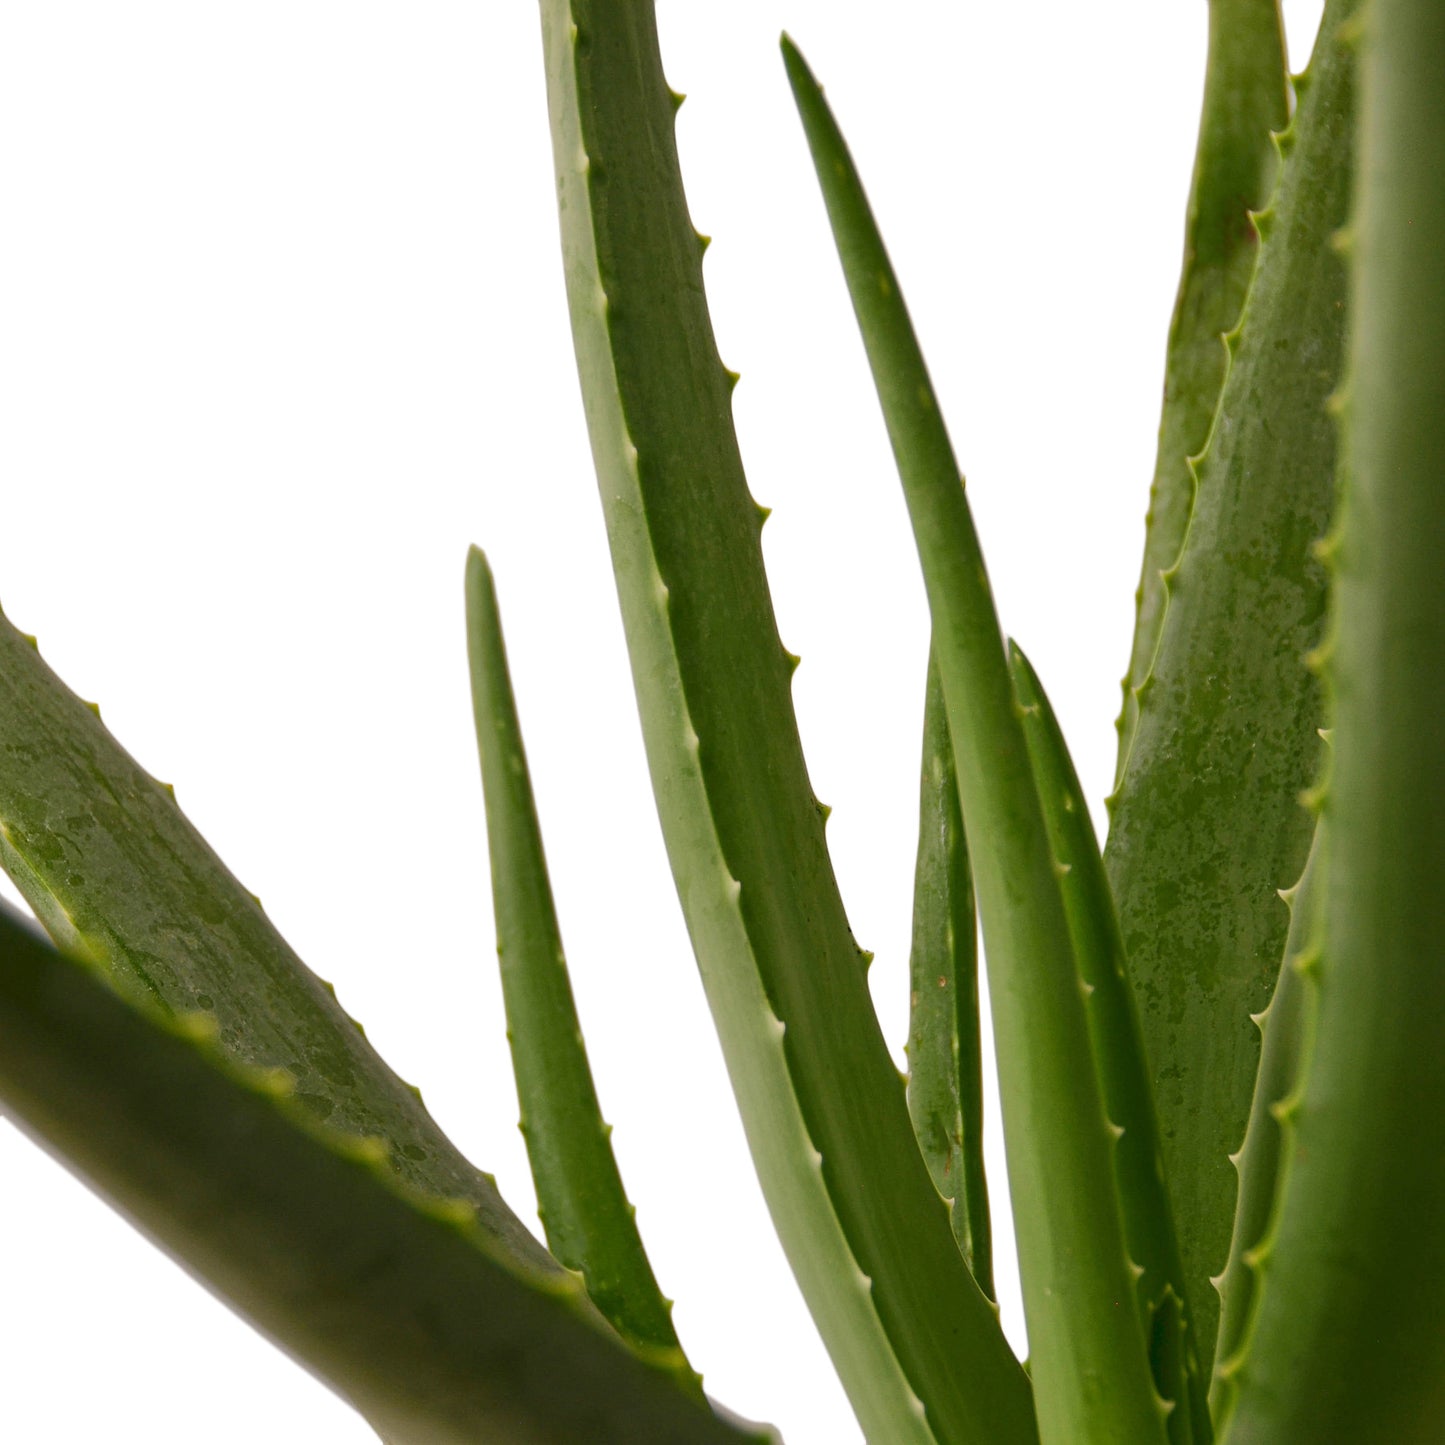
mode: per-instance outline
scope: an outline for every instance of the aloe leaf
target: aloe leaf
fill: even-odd
[[[1019,646],[1010,642],[1011,672],[1053,855],[1063,869],[1060,885],[1080,975],[1086,990],[1086,1015],[1106,1112],[1119,1133],[1113,1158],[1128,1253],[1139,1269],[1138,1292],[1142,1326],[1151,1344],[1156,1389],[1173,1404],[1167,1424],[1172,1445],[1208,1445],[1212,1432],[1189,1299],[1172,1218],[1149,1071],[1114,906],[1085,797],[1060,728],[1038,676]]]
[[[588,1303],[581,1282],[535,1248],[527,1255],[507,1248],[467,1200],[421,1192],[392,1168],[384,1140],[345,1133],[317,1120],[288,1074],[238,1062],[211,1012],[168,1012],[149,994],[114,988],[92,965],[64,956],[0,904],[0,1097],[13,1118],[241,1314],[347,1399],[396,1445],[460,1445],[483,1438],[568,1445],[581,1441],[756,1442],[757,1431],[724,1420],[626,1347]]]
[[[583,1274],[590,1297],[623,1338],[655,1362],[669,1366],[685,1387],[701,1395],[700,1381],[688,1365],[643,1246],[610,1143],[610,1127],[603,1121],[576,1011],[560,937],[511,682],[492,575],[482,551],[471,548],[466,567],[467,628],[471,684],[485,801],[498,953],[521,1122],[549,1250],[565,1266]]]
[[[1349,215],[1354,62],[1334,41],[1353,0],[1331,0],[1284,148],[1288,155],[1272,206],[1255,218],[1263,240],[1259,263],[1240,329],[1228,337],[1232,360],[1206,453],[1197,464],[1198,490],[1180,561],[1167,575],[1168,605],[1151,674],[1141,689],[1137,730],[1115,801],[1105,855],[1150,1058],[1171,1194],[1206,1378],[1212,1362],[1218,1305],[1208,1282],[1226,1262],[1237,1180],[1228,1158],[1245,1134],[1260,1040],[1250,1017],[1264,1009],[1277,975],[1289,917],[1277,894],[1300,877],[1313,823],[1297,798],[1315,774],[1322,718],[1318,685],[1301,660],[1319,638],[1325,607],[1325,574],[1312,549],[1330,515],[1336,438],[1324,404],[1340,373],[1346,279],[1330,238]]]
[[[1310,1016],[1306,974],[1319,964],[1318,906],[1323,887],[1325,828],[1319,824],[1300,883],[1284,894],[1290,909],[1290,924],[1279,979],[1266,1012],[1257,1019],[1262,1035],[1260,1064],[1245,1138],[1234,1160],[1239,1177],[1239,1191],[1229,1256],[1219,1282],[1221,1305],[1214,1375],[1210,1396],[1212,1411],[1223,1430],[1232,1413],[1261,1294],[1256,1286],[1261,1260],[1266,1257],[1289,1152],[1282,1115],[1288,1116],[1290,1096],[1299,1088]]]
[[[1138,720],[1138,692],[1150,673],[1167,600],[1162,574],[1178,560],[1193,507],[1195,480],[1188,460],[1204,451],[1229,361],[1222,337],[1237,326],[1257,260],[1258,236],[1251,214],[1265,208],[1274,183],[1278,157],[1272,135],[1285,130],[1289,116],[1286,60],[1278,0],[1211,0],[1205,89],[1186,221],[1184,261],[1167,344],[1163,401],[1130,660],[1123,684],[1116,784],[1122,776]]]
[[[243,888],[181,812],[170,789],[150,776],[117,743],[94,710],[68,689],[41,659],[33,641],[0,616],[0,860],[55,941],[92,959],[119,986],[142,993],[170,1015],[204,1014],[214,1019],[219,1042],[239,1064],[258,1069],[284,1069],[294,1081],[296,1097],[320,1121],[350,1135],[383,1138],[399,1181],[428,1194],[468,1200],[502,1248],[544,1266],[549,1258],[497,1194],[492,1180],[469,1163],[433,1122],[416,1091],[393,1073],[337,1003],[333,990],[307,968],[269,922],[257,899]]]
[[[785,36],[783,51],[897,461],[923,568],[982,925],[998,1056],[1005,1136],[1040,1436],[1044,1442],[1162,1441],[1164,1409],[1152,1387],[1139,1314],[1118,1305],[1134,1296],[1134,1275],[1126,1253],[1112,1168],[1112,1132],[1100,1101],[1073,947],[981,553],[956,462],[902,297],[849,153],[820,90],[797,50]]]
[[[673,872],[755,1163],[778,1233],[867,1438],[908,1445],[1029,1442],[1035,1435],[1028,1382],[962,1259],[912,1133],[903,1090],[871,1006],[864,960],[848,927],[825,843],[822,814],[809,786],[789,690],[793,664],[778,639],[761,557],[761,513],[748,492],[730,416],[732,379],[719,362],[703,295],[701,242],[687,217],[672,128],[678,100],[665,86],[651,0],[543,0],[542,19],[565,267],[579,371],[652,779]]]
[[[984,1295],[995,1299],[989,1206],[982,1144],[983,1096],[977,972],[977,924],[972,882],[943,693],[935,662],[930,657],[926,689],[919,834],[915,873],[910,969],[911,990],[907,1101],[917,1138],[937,1190],[950,1204],[954,1236]]]
[[[1348,376],[1340,394],[1342,464],[1339,520],[1324,550],[1332,573],[1332,623],[1320,656],[1332,720],[1329,774],[1321,793],[1328,836],[1318,964],[1306,975],[1314,1014],[1300,1084],[1282,1111],[1290,1140],[1277,1224],[1259,1261],[1259,1316],[1239,1376],[1230,1445],[1346,1440],[1366,1445],[1422,1445],[1439,1439],[1445,1412],[1445,1126],[1445,974],[1440,947],[1445,934],[1445,755],[1438,744],[1445,703],[1445,491],[1445,290],[1439,261],[1445,244],[1445,10],[1431,0],[1370,0],[1334,43],[1358,46],[1361,70],[1358,197],[1347,250],[1352,254]]]

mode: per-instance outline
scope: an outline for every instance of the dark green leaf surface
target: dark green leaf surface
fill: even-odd
[[[1445,206],[1445,10],[1434,0],[1369,0],[1335,43],[1358,46],[1362,73],[1358,203],[1352,229],[1351,341],[1343,402],[1341,515],[1328,547],[1333,585],[1331,639],[1322,656],[1331,723],[1330,765],[1322,803],[1328,832],[1319,963],[1306,976],[1315,1017],[1299,1087],[1284,1110],[1289,1153],[1276,1227],[1259,1263],[1259,1317],[1240,1376],[1229,1445],[1307,1445],[1336,1440],[1358,1445],[1435,1445],[1445,1418],[1445,1005],[1445,749],[1440,745],[1445,699]]]
[[[1162,1441],[1164,1410],[1152,1386],[1127,1256],[1112,1168],[1112,1134],[1100,1100],[1073,946],[978,540],[953,452],[898,284],[847,149],[819,88],[796,49],[784,38],[784,54],[895,454],[923,567],[932,617],[934,649],[947,708],[963,818],[979,901],[999,1062],[1000,1089],[1040,1438],[1048,1445]]]
[[[232,1306],[353,1404],[395,1445],[469,1445],[481,1439],[531,1445],[755,1443],[759,1432],[726,1422],[628,1350],[587,1302],[580,1281],[541,1256],[541,1265],[504,1253],[470,1206],[419,1192],[397,1177],[382,1141],[347,1135],[318,1122],[286,1075],[238,1064],[208,1013],[170,1014],[144,995],[125,999],[88,967],[63,956],[0,904],[0,1094],[8,1114]],[[116,1437],[139,1438],[141,1422],[116,1421]]]
[[[549,1249],[562,1264],[583,1274],[591,1299],[624,1338],[658,1364],[671,1368],[683,1386],[700,1394],[700,1382],[687,1364],[671,1320],[671,1307],[657,1286],[623,1186],[594,1086],[564,958],[509,672],[493,580],[483,553],[472,547],[466,567],[467,623],[471,686],[484,791],[498,955],[523,1132]]]
[[[1173,1405],[1167,1422],[1172,1445],[1206,1445],[1213,1436],[1166,1182],[1149,1072],[1114,907],[1087,804],[1061,730],[1040,681],[1022,650],[1010,643],[1011,672],[1052,851],[1063,870],[1060,884],[1081,979],[1086,989],[1086,1014],[1107,1117],[1119,1132],[1113,1157],[1128,1252],[1139,1269],[1138,1294],[1142,1325],[1151,1344],[1156,1388]]]
[[[1204,1370],[1209,1372],[1218,1308],[1208,1281],[1225,1265],[1233,1219],[1237,1179],[1228,1158],[1243,1138],[1258,1061],[1259,1038],[1250,1016],[1264,1009],[1277,975],[1289,916],[1277,893],[1299,878],[1313,826],[1297,798],[1316,773],[1320,692],[1302,659],[1320,637],[1325,605],[1325,575],[1311,548],[1329,524],[1336,438],[1324,405],[1339,376],[1344,316],[1344,270],[1330,239],[1349,214],[1354,63],[1332,40],[1351,7],[1333,0],[1286,145],[1289,153],[1275,202],[1258,220],[1264,243],[1206,454],[1199,464],[1197,497],[1181,561],[1168,575],[1168,608],[1152,673],[1141,691],[1138,727],[1116,800],[1105,854],[1151,1064],[1170,1187]]]
[[[930,658],[927,680],[920,796],[920,824],[915,872],[910,969],[911,990],[907,1096],[910,1116],[931,1175],[941,1196],[952,1202],[951,1222],[959,1247],[982,1291],[994,1299],[991,1229],[982,1143],[983,1095],[977,976],[977,924],[972,882],[943,693],[935,662]]]
[[[785,1250],[867,1437],[895,1445],[1022,1445],[1035,1437],[1028,1382],[963,1261],[913,1135],[902,1087],[873,1012],[863,958],[848,928],[804,764],[790,694],[791,662],[779,642],[763,569],[759,510],[747,490],[731,419],[731,379],[719,362],[704,298],[700,242],[687,217],[672,127],[677,100],[664,84],[651,0],[543,0],[542,15],[565,269],[581,381],[652,779],[674,876],[760,1179]]]
[[[1258,236],[1251,214],[1264,208],[1274,185],[1278,157],[1271,133],[1284,131],[1288,118],[1288,91],[1283,37],[1277,0],[1211,0],[1205,89],[1185,231],[1185,254],[1166,352],[1164,394],[1140,582],[1136,597],[1136,623],[1119,724],[1118,774],[1121,778],[1138,719],[1138,691],[1150,673],[1165,611],[1166,591],[1161,575],[1177,562],[1193,507],[1195,482],[1189,460],[1204,451],[1229,361],[1222,336],[1237,326],[1257,260]]]

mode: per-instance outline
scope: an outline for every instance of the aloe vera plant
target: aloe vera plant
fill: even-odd
[[[1435,1224],[1445,1211],[1445,1007],[1439,953],[1438,663],[1445,638],[1439,475],[1445,464],[1445,315],[1437,264],[1445,228],[1445,20],[1428,0],[1327,0],[1307,71],[1290,80],[1276,0],[1211,0],[1206,79],[1142,566],[1104,847],[1046,687],[1046,641],[1009,641],[1016,599],[985,570],[990,482],[914,334],[905,255],[890,259],[859,160],[801,51],[785,36],[781,65],[802,125],[790,161],[801,190],[810,156],[827,221],[862,342],[853,364],[871,374],[902,487],[870,476],[878,510],[913,528],[928,607],[910,644],[922,750],[906,760],[917,845],[890,865],[913,873],[905,1082],[843,900],[856,905],[803,754],[801,685],[762,565],[774,527],[747,479],[708,305],[652,0],[542,0],[543,69],[571,333],[661,836],[761,1189],[783,1248],[864,1437],[887,1444],[1436,1441],[1445,1429],[1445,1260]],[[502,1035],[478,1042],[467,1005],[484,935],[450,885],[412,884],[411,907],[443,926],[385,943],[386,974],[363,1009],[301,963],[367,948],[369,901],[307,937],[259,904],[196,831],[208,808],[156,781],[13,623],[0,621],[0,861],[39,922],[0,912],[0,1093],[8,1113],[239,1312],[344,1398],[388,1441],[754,1441],[778,1438],[721,1405],[704,1330],[670,1305],[671,1266],[621,1134],[608,1049],[656,1050],[653,1095],[698,1252],[726,1254],[733,1221],[703,1213],[726,1158],[663,1063],[684,991],[683,934],[653,973],[641,920],[616,913],[610,940],[577,936],[569,891],[583,874],[664,867],[655,845],[568,844],[631,761],[595,747],[591,679],[576,678],[559,733],[592,780],[558,788],[531,720],[527,648],[516,646],[504,548],[466,562],[466,646],[451,638],[455,726],[407,718],[411,767],[456,757],[470,711],[483,786],[456,780],[457,811],[485,812],[501,993],[545,1248],[512,1211],[453,1101],[432,1112],[387,1063],[388,996],[421,995],[431,1042],[404,1067],[428,1083],[452,1041],[497,1068]],[[378,573],[329,607],[319,646],[352,646],[377,682],[325,725],[348,732],[430,658]],[[373,894],[444,846],[411,820],[404,781],[377,766],[345,820],[374,858]],[[1014,1236],[1027,1337],[1025,1365],[999,1323]],[[988,1040],[996,1051],[1005,1159],[983,1153]],[[560,631],[596,602],[550,575]],[[555,478],[503,477],[564,510]],[[288,823],[265,842],[320,851]],[[611,993],[624,1007],[601,1028],[593,1003]],[[463,615],[460,564],[440,583]],[[610,1038],[645,1009],[651,1034]],[[292,723],[251,710],[257,736]],[[396,529],[438,527],[397,511]]]

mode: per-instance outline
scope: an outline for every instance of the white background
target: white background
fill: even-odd
[[[530,1221],[532,1195],[515,1112],[493,956],[481,806],[465,676],[461,584],[465,545],[477,540],[493,559],[578,1005],[627,1183],[684,1341],[715,1397],[781,1427],[790,1445],[845,1445],[860,1438],[766,1221],[672,892],[649,795],[565,322],[536,6],[492,0],[11,3],[0,6],[0,588],[8,613],[148,768],[176,784],[182,806],[450,1132]],[[716,238],[705,268],[721,353],[742,375],[735,410],[754,495],[775,510],[764,536],[783,642],[804,657],[794,691],[817,794],[834,807],[829,841],[890,1041],[902,1044],[926,614],[904,510],[775,43],[785,24],[810,57],[849,135],[913,309],[966,472],[1005,627],[1025,644],[1050,687],[1092,800],[1108,785],[1204,56],[1204,1],[841,4],[836,0],[661,1],[668,79],[690,95],[678,131],[695,224]],[[40,1442],[349,1442],[374,1438],[359,1418],[206,1295],[9,1126],[0,1124],[0,1438]],[[1301,66],[1321,0],[1285,5]],[[1022,1344],[1016,1288],[1005,1267],[1004,1324]],[[996,1128],[990,1166],[1006,1220]]]

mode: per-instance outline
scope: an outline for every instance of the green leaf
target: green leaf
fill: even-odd
[[[910,1116],[929,1171],[941,1196],[950,1202],[954,1237],[983,1293],[994,1300],[991,1230],[982,1142],[983,1094],[977,977],[977,925],[972,883],[943,694],[935,662],[930,657],[926,689],[919,834],[915,873],[910,970],[911,991],[907,1097]]]
[[[1359,190],[1348,249],[1352,255],[1348,380],[1343,387],[1340,519],[1326,549],[1333,582],[1331,637],[1321,652],[1332,726],[1322,817],[1328,829],[1319,960],[1306,976],[1315,1017],[1300,1086],[1288,1101],[1289,1157],[1276,1228],[1260,1265],[1258,1322],[1240,1375],[1230,1445],[1302,1445],[1323,1440],[1402,1445],[1439,1441],[1445,1414],[1445,1086],[1445,886],[1445,753],[1439,742],[1445,709],[1445,284],[1440,262],[1445,239],[1445,11],[1435,0],[1369,0],[1331,41],[1360,55]]]
[[[849,153],[821,92],[795,47],[784,38],[784,55],[892,442],[923,567],[982,925],[999,1062],[1000,1089],[1040,1437],[1047,1444],[1164,1440],[1163,1409],[1152,1387],[1138,1312],[1119,1304],[1135,1296],[1112,1171],[1112,1137],[1099,1095],[1073,948],[979,544],[945,426],[896,281]]]
[[[1351,5],[1332,0],[1291,129],[1281,143],[1288,155],[1275,201],[1256,219],[1264,245],[1240,330],[1228,337],[1232,360],[1206,454],[1197,466],[1197,498],[1180,562],[1167,574],[1168,604],[1152,672],[1141,690],[1137,732],[1116,797],[1105,855],[1150,1058],[1171,1194],[1205,1375],[1211,1366],[1218,1305],[1208,1283],[1227,1259],[1237,1182],[1229,1157],[1244,1136],[1260,1041],[1249,1016],[1264,1009],[1277,975],[1289,917],[1277,894],[1300,877],[1313,824],[1297,798],[1316,773],[1321,718],[1319,688],[1302,661],[1319,639],[1325,608],[1325,573],[1312,551],[1330,515],[1336,438],[1324,405],[1339,375],[1344,316],[1344,270],[1330,238],[1348,216],[1353,122],[1352,62],[1332,41]]]
[[[1184,261],[1166,351],[1164,394],[1130,661],[1123,683],[1116,784],[1122,777],[1138,719],[1138,695],[1152,667],[1168,598],[1162,575],[1178,561],[1193,507],[1196,480],[1189,462],[1205,449],[1229,361],[1223,337],[1237,326],[1256,265],[1259,238],[1251,213],[1264,209],[1275,182],[1278,156],[1273,139],[1288,123],[1288,83],[1278,0],[1211,0],[1205,89],[1185,231]]]
[[[1290,925],[1279,977],[1268,1008],[1257,1020],[1262,1036],[1260,1063],[1245,1137],[1235,1162],[1240,1181],[1229,1257],[1218,1285],[1222,1304],[1210,1404],[1223,1433],[1232,1414],[1259,1304],[1258,1275],[1277,1216],[1277,1203],[1290,1152],[1280,1114],[1288,1115],[1290,1095],[1299,1087],[1311,1016],[1305,975],[1319,963],[1319,904],[1324,882],[1325,828],[1319,824],[1300,883],[1284,894],[1290,909]]]
[[[658,1289],[628,1202],[595,1091],[564,958],[511,683],[492,576],[483,553],[473,547],[466,566],[467,627],[471,685],[484,790],[498,955],[523,1131],[549,1249],[564,1266],[582,1273],[592,1300],[621,1335],[648,1358],[671,1369],[685,1387],[701,1396],[701,1384],[684,1357],[671,1318],[671,1306]]]
[[[581,1283],[535,1248],[525,1255],[506,1247],[471,1204],[422,1192],[391,1168],[385,1141],[342,1132],[318,1121],[288,1075],[238,1063],[211,1013],[168,1013],[152,996],[112,987],[89,965],[61,955],[9,909],[0,904],[0,1095],[9,1114],[251,1323],[287,1349],[398,1445],[458,1445],[483,1439],[574,1445],[579,1440],[680,1445],[757,1441],[757,1432],[722,1419],[630,1351],[588,1304]]]
[[[651,0],[543,0],[543,30],[568,297],[584,398],[652,778],[675,880],[760,1179],[786,1253],[867,1437],[907,1445],[1031,1442],[1035,1435],[1028,1382],[963,1261],[913,1136],[902,1087],[873,1012],[863,957],[850,933],[825,845],[822,814],[809,786],[790,696],[791,661],[780,644],[762,566],[760,511],[748,493],[730,416],[732,379],[719,362],[702,289],[702,243],[688,220],[672,131],[677,100],[664,83]]]
[[[1113,1158],[1127,1249],[1139,1273],[1138,1292],[1142,1326],[1151,1344],[1156,1389],[1173,1404],[1168,1421],[1171,1445],[1208,1445],[1212,1432],[1189,1298],[1173,1223],[1147,1060],[1114,907],[1087,804],[1061,730],[1040,681],[1022,650],[1010,643],[1011,672],[1053,856],[1064,869],[1060,884],[1080,977],[1086,989],[1086,1015],[1106,1113],[1119,1133]]]
[[[58,944],[85,957],[127,991],[142,993],[168,1015],[211,1017],[221,1046],[240,1065],[259,1070],[285,1070],[298,1100],[320,1122],[356,1138],[381,1138],[400,1182],[424,1193],[468,1202],[502,1249],[543,1269],[557,1268],[496,1192],[494,1181],[467,1161],[431,1119],[417,1092],[394,1074],[339,1005],[331,988],[309,970],[269,922],[257,899],[243,888],[181,812],[169,787],[157,782],[122,749],[93,710],[56,678],[29,639],[0,616],[0,861]]]

